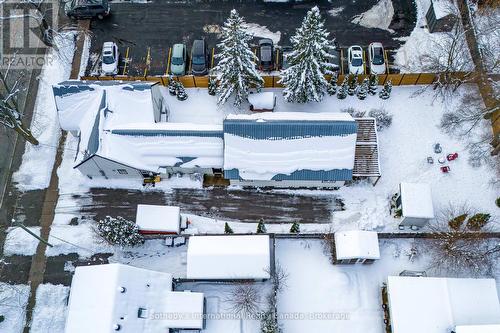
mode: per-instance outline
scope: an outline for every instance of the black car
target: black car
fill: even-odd
[[[209,57],[207,45],[204,39],[200,39],[198,40],[194,40],[191,52],[191,58],[192,64],[191,71],[192,69],[192,74],[196,76],[200,76],[208,74],[209,62]]]
[[[78,19],[85,19],[97,17],[98,19],[102,19],[106,16],[110,14],[110,8],[108,0],[70,0],[65,3],[64,9],[67,16],[71,18]]]
[[[259,56],[260,54],[259,63],[259,69],[263,71],[270,71],[274,70],[274,56],[273,41],[270,39],[263,39],[259,40]]]

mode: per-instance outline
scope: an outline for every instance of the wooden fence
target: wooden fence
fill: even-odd
[[[391,80],[393,86],[416,85],[427,85],[433,83],[437,78],[439,74],[433,73],[401,73],[399,74],[390,74],[378,75],[379,81],[379,85],[383,85],[387,80]],[[118,75],[113,77],[109,76],[87,76],[81,77],[82,80],[97,81],[112,80],[135,81],[143,81],[158,82],[165,86],[168,85],[169,80],[169,76],[149,76],[143,77],[139,76],[135,77],[129,76],[122,76]],[[174,79],[179,81],[187,88],[208,88],[208,76],[197,76],[187,75],[185,76],[174,77]],[[279,76],[263,76],[265,88],[281,88],[282,86],[279,82],[280,78]],[[464,77],[465,73],[453,73],[453,76],[459,79]],[[358,75],[358,79],[360,83],[369,75]],[[339,75],[337,82],[339,85],[344,79],[345,75]]]

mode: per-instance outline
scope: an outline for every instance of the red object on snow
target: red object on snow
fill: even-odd
[[[454,154],[449,154],[447,155],[447,159],[448,161],[452,161],[458,158],[458,153],[452,153]]]
[[[440,167],[440,168],[443,173],[447,173],[451,170],[449,166],[444,166]]]

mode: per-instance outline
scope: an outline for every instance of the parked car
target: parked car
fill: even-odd
[[[107,75],[116,75],[118,72],[119,55],[119,51],[116,43],[112,42],[104,42],[102,50],[102,74]]]
[[[383,74],[386,72],[386,68],[384,54],[384,49],[381,43],[377,42],[374,42],[369,45],[368,49],[369,57],[370,70],[371,74]]]
[[[195,75],[200,76],[208,74],[209,64],[209,55],[207,45],[204,39],[200,39],[198,40],[194,40],[191,52],[192,70],[192,74]]]
[[[352,74],[363,74],[364,72],[363,49],[359,46],[355,45],[348,48],[348,61],[349,73]]]
[[[179,76],[185,75],[186,59],[186,48],[184,44],[175,44],[173,47],[172,53],[171,64],[170,68],[171,74]]]
[[[263,39],[259,40],[259,56],[260,54],[259,63],[259,69],[263,71],[272,71],[274,68],[274,54],[273,41],[270,39],[265,38],[267,39]]]
[[[66,14],[69,18],[78,19],[84,19],[95,18],[102,19],[110,14],[110,8],[108,0],[70,0],[65,2],[64,9]]]
[[[290,65],[288,57],[293,50],[292,47],[288,46],[284,46],[281,50],[282,57],[281,65],[281,69],[284,70],[290,67]]]

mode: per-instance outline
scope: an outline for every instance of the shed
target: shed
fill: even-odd
[[[136,222],[139,228],[140,233],[145,234],[179,234],[181,229],[181,223],[180,208],[176,206],[148,205],[142,204],[137,205]]]
[[[276,104],[276,97],[274,92],[264,92],[258,93],[249,94],[248,99],[250,106],[250,110],[256,112],[269,112],[273,111]]]
[[[378,236],[376,232],[370,231],[353,230],[349,231],[336,232],[334,236],[335,242],[335,251],[336,255],[335,262],[337,264],[350,264],[361,263],[366,264],[373,263],[375,260],[380,258],[380,253],[379,249]]]
[[[268,235],[229,235],[225,236],[193,236],[189,238],[187,256],[187,279],[228,281],[237,280],[264,280],[269,278],[272,267],[270,239]]]
[[[437,333],[450,332],[456,328],[456,333],[476,333],[499,332],[500,322],[500,308],[495,279],[450,278],[389,276],[387,283],[387,295],[389,311],[390,325],[392,333]]]
[[[419,183],[410,183],[402,182],[400,185],[400,191],[396,201],[396,212],[401,215],[402,219],[400,225],[403,226],[412,226],[421,227],[428,223],[429,220],[434,218],[434,212],[432,198],[431,188],[429,184]]]
[[[172,291],[172,274],[153,271],[120,264],[105,264],[103,265],[81,266],[76,268],[72,281],[68,306],[68,314],[66,319],[65,332],[70,333],[109,332],[119,331],[125,333],[150,332],[166,332],[177,329],[203,330],[204,326],[203,318],[205,311],[204,293],[195,292]]]
[[[456,8],[453,2],[449,0],[431,0],[430,5],[427,11],[426,15],[426,19],[428,28],[431,33],[438,32],[447,32],[451,31],[454,27],[457,21],[458,16],[457,15]]]

